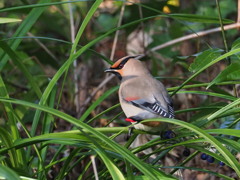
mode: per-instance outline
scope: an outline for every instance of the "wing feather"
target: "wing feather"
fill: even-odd
[[[130,103],[135,106],[146,110],[151,112],[152,113],[159,115],[166,118],[174,118],[174,112],[173,107],[169,104],[168,103],[168,108],[167,110],[165,109],[156,101],[153,103],[146,102],[146,101],[142,99],[140,99],[136,100],[128,101],[128,103]]]

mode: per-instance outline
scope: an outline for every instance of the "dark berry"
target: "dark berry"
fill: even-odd
[[[191,152],[190,151],[188,148],[185,148],[183,152],[183,156],[187,157],[188,156],[189,156]]]
[[[175,134],[173,131],[169,130],[168,130],[164,132],[162,136],[164,140],[165,139],[171,139],[177,136]]]
[[[225,163],[221,161],[219,163],[220,166],[225,166]]]
[[[210,155],[207,159],[207,162],[212,163],[214,162],[215,158],[211,156]]]
[[[205,160],[210,156],[204,153],[201,154],[201,159],[204,160]]]

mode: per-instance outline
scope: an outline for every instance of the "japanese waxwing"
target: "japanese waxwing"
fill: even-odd
[[[136,59],[139,56],[126,56],[116,61],[109,69],[105,70],[105,72],[109,72],[115,74],[121,81],[119,92],[119,98],[121,106],[126,116],[126,121],[133,123],[135,123],[134,127],[141,130],[155,132],[160,132],[166,128],[166,124],[156,121],[142,123],[136,123],[146,119],[157,118],[161,117],[168,118],[174,118],[174,111],[173,107],[172,102],[164,86],[161,82],[157,80],[150,74],[148,70],[142,62]]]

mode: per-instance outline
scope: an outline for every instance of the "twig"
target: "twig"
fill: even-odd
[[[84,107],[90,102],[97,92],[107,84],[114,76],[112,73],[111,75],[106,77],[98,86],[95,90],[94,88],[94,90],[90,95],[85,101],[82,106],[83,107]]]
[[[107,84],[114,76],[113,74],[109,75],[107,74],[105,77],[105,78],[98,86],[90,95],[85,101],[82,106],[84,107],[90,102],[97,92]],[[111,53],[110,58],[111,61],[112,59],[113,61],[114,57],[115,52],[118,39],[119,34],[120,30],[116,31],[114,39]],[[124,2],[121,8],[119,20],[117,26],[118,27],[120,27],[122,22],[123,17],[125,9],[125,4]],[[80,114],[83,109],[80,109],[82,110],[79,112]]]
[[[93,169],[95,177],[95,180],[99,180],[97,169],[95,160],[95,156],[91,155],[90,158],[92,162]]]
[[[78,90],[79,92],[78,86],[77,65],[77,60],[74,60],[73,65],[74,69],[73,73],[74,83],[74,91],[75,97],[74,101],[76,106],[76,112],[79,112],[80,108],[79,101],[79,97]],[[72,8],[72,4],[70,3],[68,4],[69,10],[70,25],[71,37],[71,42],[74,43],[75,37],[76,31],[75,33],[74,22]],[[75,50],[74,53],[76,52]]]
[[[228,45],[227,44],[225,32],[223,26],[222,18],[220,4],[219,5],[219,0],[216,0],[216,1],[218,12],[219,19],[220,23],[221,29],[222,34],[223,42],[224,43],[226,52],[228,52]],[[230,64],[230,60],[228,58],[228,60]]]
[[[110,60],[113,60],[115,52],[118,39],[119,33],[121,31],[117,30],[115,34],[115,35],[114,39],[111,53],[110,58]],[[125,4],[124,2],[121,8],[119,20],[117,26],[118,27],[120,27],[122,23],[123,15],[123,14],[125,10]]]
[[[202,31],[195,33],[184,36],[173,40],[160,45],[153,48],[147,51],[146,54],[148,54],[154,51],[155,51],[165,48],[174,44],[182,42],[187,40],[196,38],[200,37],[213,33],[221,31],[221,27],[219,27],[217,28],[210,29],[208,30]],[[240,22],[238,22],[233,24],[227,25],[224,26],[224,30],[228,30],[238,28],[240,27]]]
[[[43,43],[36,38],[34,38],[35,37],[32,33],[28,32],[28,34],[27,32],[28,36],[33,37],[34,40],[38,43],[37,44],[41,45],[39,46],[41,47],[45,50],[47,54],[49,54],[57,63],[58,61],[56,57]]]
[[[141,25],[142,33],[142,37],[143,39],[142,44],[143,48],[143,52],[140,53],[145,53],[146,52],[145,41],[144,25],[143,21],[142,20],[140,24]],[[140,18],[143,19],[143,15],[142,8],[140,5],[138,5],[139,13]],[[141,3],[141,0],[140,1]]]
[[[237,10],[238,14],[237,19],[237,23],[240,23],[240,0],[238,0],[238,12]]]

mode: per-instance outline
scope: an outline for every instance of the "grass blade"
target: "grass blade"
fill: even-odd
[[[240,164],[232,154],[228,151],[226,147],[225,147],[217,140],[212,136],[207,133],[203,130],[198,127],[183,121],[178,120],[174,119],[169,119],[164,118],[160,119],[154,119],[141,121],[143,122],[156,121],[165,122],[178,125],[186,128],[194,132],[205,139],[206,141],[214,146],[226,160],[229,164],[235,171],[240,178]],[[240,99],[239,100],[240,102]]]
[[[30,29],[40,16],[43,12],[45,9],[45,7],[40,7],[32,10],[21,24],[13,36],[13,37],[24,36]],[[8,56],[4,51],[0,51],[0,60],[1,58],[0,65],[0,71],[3,69],[8,60]],[[16,50],[16,49],[20,43],[21,43],[22,39],[17,39],[9,42],[9,46],[10,46],[12,50]],[[40,0],[39,3],[39,4],[44,3],[51,2],[51,0]]]
[[[103,134],[97,131],[93,128],[82,122],[73,117],[66,114],[60,111],[47,107],[40,105],[35,104],[19,100],[0,98],[0,101],[12,103],[22,105],[41,110],[42,111],[46,112],[63,119],[81,129],[89,131],[89,133],[93,134],[95,137],[104,142],[118,153],[125,157],[127,161],[128,161],[141,171],[143,173],[147,176],[152,179],[159,179],[159,177],[163,177],[167,179],[174,179],[173,177],[169,176],[162,172],[157,170],[153,169],[150,165],[146,164],[139,159],[128,150],[112,140]]]

